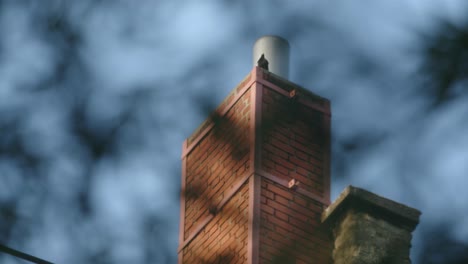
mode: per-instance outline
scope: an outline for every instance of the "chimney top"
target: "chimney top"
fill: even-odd
[[[268,70],[273,73],[288,80],[289,70],[289,53],[290,47],[288,41],[281,37],[272,35],[266,35],[256,40],[253,49],[253,66],[258,66]]]
[[[326,209],[322,215],[322,222],[333,222],[341,214],[349,208],[371,213],[377,217],[385,218],[394,223],[404,226],[411,231],[413,230],[419,222],[420,211],[402,204],[377,195],[363,189],[352,186],[348,186],[332,204]]]
[[[410,255],[412,232],[418,224],[421,212],[415,209],[382,197],[362,189],[351,186],[348,186],[342,193],[338,199],[323,212],[321,221],[330,227],[334,238],[333,257],[333,263],[338,264],[371,264],[376,263],[399,264],[411,264]]]

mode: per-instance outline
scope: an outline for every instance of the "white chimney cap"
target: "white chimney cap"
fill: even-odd
[[[278,36],[268,35],[258,38],[255,43],[253,49],[253,66],[258,66],[257,64],[263,53],[265,59],[268,61],[268,69],[269,71],[286,79],[288,79],[289,71],[289,53],[290,47],[288,41]]]

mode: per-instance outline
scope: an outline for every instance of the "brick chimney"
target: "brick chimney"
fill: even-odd
[[[334,241],[333,259],[335,264],[410,264],[411,233],[415,228],[419,221],[419,217],[421,213],[417,210],[379,196],[359,188],[348,186],[342,193],[338,199],[324,212],[322,217],[324,222],[333,231]]]
[[[252,70],[215,110],[183,144],[182,159],[182,185],[180,231],[178,254],[179,263],[191,264],[196,263],[331,263],[331,251],[333,246],[331,238],[321,224],[321,214],[330,203],[330,102],[285,79],[288,67],[278,67],[288,59],[287,42],[279,37],[267,36],[253,53],[262,56],[268,61],[270,70],[279,69],[278,75],[256,65]],[[254,57],[255,63],[260,57]]]

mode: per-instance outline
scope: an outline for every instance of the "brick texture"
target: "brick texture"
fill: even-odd
[[[306,97],[309,93],[299,87],[295,87],[289,83],[282,84],[280,80],[272,81],[271,87],[266,83],[262,88],[260,143],[261,153],[259,166],[261,170],[275,177],[275,181],[263,177],[261,184],[259,263],[318,263],[323,264],[332,263],[331,253],[333,246],[329,230],[322,226],[320,218],[322,212],[328,204],[323,201],[329,201],[329,130],[328,115],[319,108],[312,108],[308,102],[319,101],[320,108],[326,103],[326,99],[321,101],[312,96]],[[299,182],[298,188],[314,195],[302,195],[298,190],[289,188],[284,183],[293,179]],[[290,96],[291,90],[295,90],[295,96]],[[274,83],[280,88],[274,89]]]
[[[306,196],[299,194],[292,190],[263,178],[261,186],[261,199],[260,250],[260,263],[317,263],[324,264],[331,263],[331,255],[332,245],[327,231],[321,228],[320,217],[323,210],[322,204]]]
[[[225,116],[219,116],[214,118],[215,126],[200,142],[198,146],[190,153],[187,156],[185,219],[185,226],[184,231],[185,239],[189,236],[200,220],[210,214],[209,208],[218,205],[225,196],[227,191],[245,174],[248,169],[249,153],[249,117],[250,93],[246,92],[240,99],[227,113]]]
[[[324,115],[318,111],[307,107],[299,103],[295,100],[287,97],[267,88],[263,88],[262,135],[263,142],[262,147],[262,169],[279,177],[289,180],[293,178],[299,181],[302,188],[319,195],[324,195],[324,189],[327,185],[323,182],[327,179],[324,174],[324,170],[327,146],[327,135],[324,134]]]
[[[329,201],[329,166],[330,146],[329,101],[315,95],[296,85],[273,75],[259,68],[255,68],[227,97],[216,110],[186,141],[183,156],[183,181],[181,231],[179,254],[179,263],[286,263],[331,263],[332,245],[328,231],[321,225],[320,216]],[[301,183],[295,188],[288,188],[288,183],[292,178]]]
[[[190,240],[179,255],[182,263],[245,263],[247,258],[247,249],[248,195],[248,184],[244,183],[240,189],[234,192],[235,187],[243,180],[250,170],[250,113],[251,107],[250,96],[250,89],[241,91],[242,83],[223,102],[209,118],[187,140],[187,148],[191,148],[184,158],[185,166],[185,189],[183,193],[184,205],[184,213],[183,240]]]
[[[241,188],[228,202],[220,213],[215,216],[213,220],[209,222],[193,241],[183,250],[183,263],[198,263],[202,264],[207,263],[246,263],[247,259],[248,214],[248,183],[245,183]]]

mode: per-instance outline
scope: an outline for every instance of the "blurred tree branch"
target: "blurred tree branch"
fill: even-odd
[[[433,106],[435,107],[452,99],[462,92],[468,92],[468,87],[466,82],[468,78],[468,20],[464,23],[460,25],[454,23],[447,20],[441,20],[433,32],[422,37],[422,55],[423,59],[421,67],[421,71],[426,82],[423,88],[427,90],[433,101]]]

